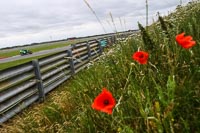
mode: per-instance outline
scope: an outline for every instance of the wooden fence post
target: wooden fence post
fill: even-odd
[[[37,82],[38,91],[39,95],[39,101],[42,102],[44,101],[45,97],[44,89],[41,75],[39,64],[38,60],[32,60],[33,68],[34,66],[34,71]]]

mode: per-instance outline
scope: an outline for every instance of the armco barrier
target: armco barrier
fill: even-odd
[[[36,60],[17,66],[13,67],[0,71],[0,124],[6,121],[21,111],[28,106],[37,101],[41,102],[45,100],[45,95],[75,74],[85,67],[86,67],[88,62],[97,58],[103,51],[103,49],[100,42],[103,40],[108,45],[115,43],[115,36],[112,35],[105,38],[101,38],[97,40],[91,40],[89,41],[71,45],[69,49],[64,49],[59,52],[43,58]],[[127,33],[122,35],[123,37],[128,35],[131,33]]]

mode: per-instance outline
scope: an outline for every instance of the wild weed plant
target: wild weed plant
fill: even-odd
[[[13,121],[13,123],[4,126],[1,132],[17,132],[40,133],[44,132],[53,133],[57,132],[62,133],[123,133],[146,132],[166,133],[187,132],[195,133],[200,132],[200,60],[199,51],[200,53],[200,2],[193,2],[184,7],[177,7],[176,12],[164,17],[159,16],[158,21],[151,25],[147,31],[140,23],[139,26],[141,33],[133,37],[129,37],[124,41],[120,41],[110,49],[106,50],[100,60],[90,66],[86,70],[82,71],[71,80],[60,86],[59,91],[51,93],[48,100],[44,103],[27,112]],[[111,114],[108,114],[103,111],[95,110],[92,106],[94,99],[101,93],[102,88],[106,88],[112,95],[116,102]],[[176,42],[176,36],[183,32],[193,37],[193,40],[197,43],[192,47],[186,50]],[[138,51],[144,51],[149,54],[146,65],[134,60],[133,54]],[[181,42],[192,42],[191,38]]]

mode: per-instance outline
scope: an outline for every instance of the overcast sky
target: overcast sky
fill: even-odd
[[[90,9],[83,0],[0,0],[0,48],[33,43],[46,41],[57,40],[66,38],[71,37],[76,37],[92,35],[114,32],[116,27],[117,31],[120,31],[132,29],[137,29],[137,23],[138,21],[145,25],[145,0],[87,0],[87,1],[93,9],[100,20],[102,25],[98,22],[95,16]],[[174,10],[181,0],[148,0],[149,6],[149,24],[154,16],[155,19],[157,12],[166,15]],[[182,0],[183,3],[186,3],[190,0]],[[111,13],[114,21],[114,25],[110,14]],[[105,32],[103,28],[106,30]]]

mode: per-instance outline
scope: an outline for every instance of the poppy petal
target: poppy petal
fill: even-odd
[[[186,49],[188,49],[192,47],[196,44],[195,40],[194,42],[192,36],[183,36],[185,35],[184,31],[183,33],[177,35],[176,38],[176,42],[181,46]]]
[[[141,51],[137,51],[139,52],[135,52],[132,57],[133,59],[134,60],[140,63],[141,64],[146,64],[148,59],[149,55],[147,52]]]
[[[113,97],[111,92],[110,92],[105,88],[103,88],[101,93],[95,98],[93,103],[92,104],[92,108],[96,110],[104,112],[110,114],[112,114],[112,109],[115,107],[116,103],[114,98]]]

